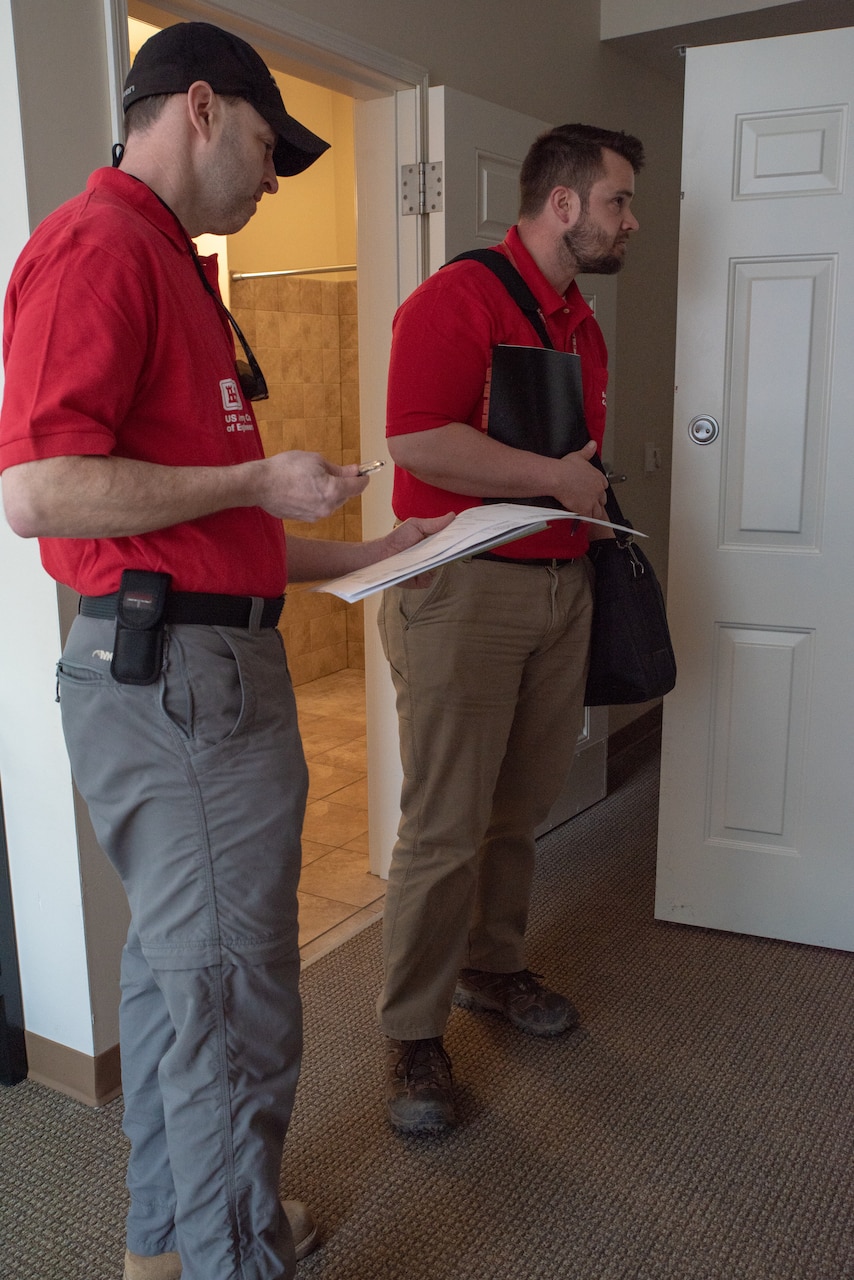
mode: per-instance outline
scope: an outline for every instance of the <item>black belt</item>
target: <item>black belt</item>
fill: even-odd
[[[575,557],[565,558],[520,558],[504,557],[489,551],[474,554],[471,559],[481,559],[508,564],[544,567],[558,569],[574,561]]]
[[[221,594],[186,592],[170,592],[167,597],[163,618],[166,623],[191,624],[246,628],[254,625],[263,629],[277,626],[284,603],[284,596],[269,599]],[[90,618],[115,619],[117,594],[101,596],[81,596],[79,606],[79,613]]]

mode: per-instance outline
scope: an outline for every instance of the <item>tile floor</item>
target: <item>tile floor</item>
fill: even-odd
[[[309,771],[309,794],[303,836],[303,866],[299,885],[300,947],[303,965],[319,958],[382,915],[386,881],[369,873],[365,697],[362,671],[344,670],[295,687],[298,715]]]

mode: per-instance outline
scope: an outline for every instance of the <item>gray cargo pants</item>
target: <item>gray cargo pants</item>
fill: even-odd
[[[97,837],[128,892],[132,922],[123,956],[120,1025],[126,1134],[130,1138],[128,1249],[147,1255],[178,1249],[183,1261],[183,1280],[288,1280],[294,1273],[293,1243],[278,1197],[282,1150],[298,1075],[301,1047],[296,895],[307,778],[290,679],[278,632],[182,625],[168,627],[165,666],[158,684],[140,687],[117,684],[109,674],[113,622],[77,617],[58,667],[62,717],[74,778],[88,805]]]

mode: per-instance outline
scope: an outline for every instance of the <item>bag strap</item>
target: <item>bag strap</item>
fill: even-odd
[[[486,267],[498,278],[534,328],[544,347],[554,350],[554,346],[548,334],[537,302],[532,292],[518,271],[504,254],[493,249],[475,249],[458,255],[445,264],[467,260],[477,261]]]
[[[445,264],[468,260],[477,261],[489,269],[502,283],[513,300],[525,314],[544,346],[549,349],[555,349],[546,329],[538,304],[531,290],[517,269],[503,253],[488,248],[470,250],[458,255]],[[623,515],[613,489],[609,483],[605,500],[606,513],[612,523],[625,525],[630,524]],[[606,475],[604,466],[597,452],[590,461],[593,466]],[[617,534],[618,540],[630,540],[630,535]]]

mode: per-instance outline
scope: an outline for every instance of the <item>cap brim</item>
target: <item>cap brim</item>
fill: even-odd
[[[275,119],[266,111],[262,113],[279,137],[273,153],[274,168],[277,175],[282,177],[293,176],[304,171],[329,149],[329,144],[297,121],[283,110],[275,112]]]

